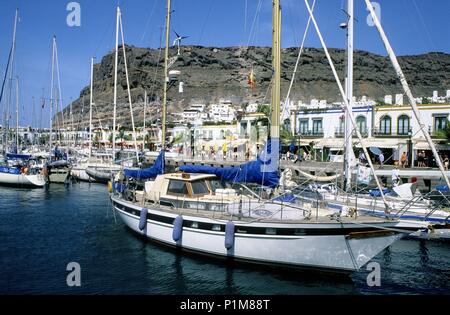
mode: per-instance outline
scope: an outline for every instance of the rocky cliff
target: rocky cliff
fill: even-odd
[[[178,81],[171,85],[168,94],[168,114],[178,113],[195,101],[207,103],[216,102],[221,98],[229,99],[236,103],[252,101],[263,101],[270,102],[271,60],[271,49],[266,47],[234,47],[222,48],[191,46],[183,46],[181,53],[170,69],[180,71]],[[126,47],[132,99],[136,124],[142,123],[144,90],[148,92],[150,120],[159,118],[163,84],[163,51],[132,47]],[[291,96],[292,100],[310,101],[312,98],[325,99],[330,102],[340,100],[340,95],[324,53],[322,49],[307,48],[303,53]],[[388,58],[362,51],[356,51],[354,59],[354,96],[366,95],[374,99],[382,99],[385,94],[401,93],[402,89],[396,77]],[[450,54],[438,53],[430,53],[422,55],[400,57],[399,61],[415,95],[431,95],[433,90],[438,90],[442,94],[444,90],[450,88]],[[100,120],[103,126],[112,125],[114,72],[114,53],[104,56],[101,62],[94,67],[94,98],[96,105],[94,109],[94,121],[97,126]],[[117,122],[128,126],[130,122],[130,114],[127,96],[124,61],[120,53],[119,64]],[[87,126],[90,91],[87,86],[80,92],[80,98],[72,104],[74,121],[78,128]],[[282,98],[286,94],[293,71],[298,52],[297,48],[282,49]],[[346,58],[344,50],[330,49],[331,54],[341,79],[345,77],[345,66]],[[253,89],[248,85],[247,76],[253,68],[256,84]],[[70,125],[68,106],[63,113],[65,121]],[[178,86],[180,81],[184,83],[184,92],[180,94]],[[176,48],[171,48],[169,56],[177,56]],[[174,115],[169,115],[169,119],[174,119]]]

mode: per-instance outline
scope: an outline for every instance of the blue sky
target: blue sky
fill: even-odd
[[[53,35],[57,36],[61,77],[63,104],[67,105],[78,97],[81,89],[89,84],[90,58],[95,55],[97,62],[114,47],[115,13],[117,3],[122,7],[125,38],[126,43],[141,47],[160,47],[160,27],[164,24],[166,0],[77,0],[81,7],[81,27],[69,27],[66,23],[68,0],[7,0],[0,3],[0,73],[3,77],[11,42],[15,9],[19,7],[21,20],[18,27],[15,75],[20,77],[20,92],[21,108],[30,114],[21,115],[20,124],[39,124],[39,109],[32,118],[32,97],[36,97],[36,109],[44,91],[45,97],[50,97],[51,41]],[[214,46],[235,46],[256,45],[271,46],[271,0],[172,0],[172,28],[183,35],[190,36],[183,44]],[[381,6],[381,21],[397,55],[421,54],[431,51],[450,52],[450,29],[448,19],[450,0],[378,0]],[[346,1],[340,0],[317,0],[316,17],[328,46],[345,48],[345,32],[337,27],[345,18],[341,9]],[[283,11],[283,24],[282,47],[298,46],[304,30],[308,16],[303,0],[281,0]],[[366,24],[367,11],[363,0],[355,0],[355,48],[385,55],[384,48],[375,29]],[[305,44],[309,47],[319,47],[320,43],[312,28]],[[48,106],[43,114],[42,125],[48,125]],[[262,6],[255,20],[255,15],[260,1]]]

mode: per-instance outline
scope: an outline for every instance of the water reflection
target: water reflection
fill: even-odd
[[[419,248],[418,246],[420,260],[421,264],[422,267],[427,268],[428,266],[429,259],[427,246],[426,245],[426,241],[424,240],[420,240],[419,243]]]
[[[56,293],[153,294],[356,294],[365,293],[372,294],[448,292],[449,288],[450,246],[436,242],[402,240],[395,243],[373,259],[380,263],[382,272],[382,288],[367,288],[366,278],[369,272],[363,267],[351,277],[339,277],[307,271],[298,271],[249,265],[238,262],[226,262],[177,251],[148,241],[127,229],[117,215],[113,215],[106,187],[102,185],[79,183],[67,186],[54,184],[46,189],[27,190],[0,188],[0,238],[2,242],[0,249],[0,267],[7,277],[0,277],[0,293]],[[61,269],[64,276],[66,262],[76,259],[83,267],[83,287],[78,291],[68,290],[64,278],[57,271]]]

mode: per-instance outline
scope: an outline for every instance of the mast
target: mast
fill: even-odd
[[[16,148],[18,154],[19,152],[19,77],[17,77],[16,80]]]
[[[377,16],[372,5],[369,0],[365,0],[368,9],[372,17],[374,24],[377,28],[383,42],[385,46],[386,50],[395,69],[397,75],[402,85],[403,90],[407,96],[415,117],[424,136],[429,144],[439,168],[448,187],[450,187],[450,179],[446,176],[444,167],[434,144],[425,126],[422,122],[420,112],[417,106],[416,101],[411,91],[393,50]]]
[[[353,154],[352,149],[353,151],[352,140],[353,127],[350,121],[350,115],[352,115],[353,105],[353,46],[354,38],[353,34],[354,20],[354,10],[353,8],[354,0],[347,0],[347,13],[348,17],[347,30],[347,69],[346,90],[348,103],[348,107],[345,116],[345,133],[344,137],[345,141],[344,178],[345,176],[344,185],[344,190],[348,191],[351,187],[351,162]]]
[[[52,149],[52,144],[53,126],[52,128],[53,122],[53,116],[52,118],[53,112],[53,106],[54,98],[53,100],[54,94],[54,70],[55,54],[56,36],[53,36],[52,49],[52,61],[51,72],[52,70],[51,77],[51,81],[50,110],[50,135],[49,139],[50,153]]]
[[[90,101],[89,120],[89,159],[91,158],[92,152],[92,115],[93,95],[93,72],[94,62],[94,58],[91,58],[91,74],[90,93]]]
[[[144,94],[144,110],[143,127],[144,134],[143,145],[143,151],[145,150],[146,136],[146,120],[147,102],[147,92],[145,89]]]
[[[271,127],[270,132],[271,136],[271,140],[276,142],[272,142],[278,145],[279,141],[280,133],[280,85],[281,76],[280,72],[281,66],[280,58],[281,52],[281,46],[280,42],[281,36],[281,15],[280,0],[273,0],[272,17],[273,21],[272,44],[272,65],[274,73],[273,72],[272,93],[271,104],[272,108],[271,123]],[[272,150],[276,150],[276,148],[272,148]]]
[[[9,125],[10,113],[12,94],[13,75],[14,69],[14,61],[16,46],[16,39],[17,27],[19,16],[19,11],[20,10],[16,9],[14,24],[13,33],[13,38],[11,52],[11,58],[9,67],[10,69],[9,81],[10,83],[10,88],[8,97],[7,108],[5,111],[5,127],[7,124],[7,128],[5,128],[5,135],[6,143],[3,144],[5,150],[5,145],[8,141],[8,133]]]
[[[332,71],[334,77],[344,102],[344,108],[349,114],[350,121],[361,144],[362,148],[371,170],[374,175],[375,180],[386,208],[385,213],[389,214],[391,208],[386,199],[383,191],[383,187],[376,174],[374,167],[367,149],[364,143],[365,142],[358,128],[355,120],[351,111],[349,111],[349,103],[343,87],[338,75],[336,69],[329,53],[326,45],[319,28],[310,6],[308,0],[304,0],[305,4],[314,26]]]
[[[123,52],[124,62],[125,72],[126,76],[127,88],[129,104],[130,112],[132,127],[134,144],[135,146],[136,160],[139,161],[139,155],[137,143],[136,131],[135,127],[133,110],[132,103],[131,92],[129,80],[129,77],[127,61],[126,50],[124,38],[123,25],[122,18],[120,14],[119,18],[121,35]]]
[[[116,135],[116,119],[117,97],[117,83],[118,61],[118,55],[119,25],[119,18],[121,13],[120,11],[120,7],[117,7],[116,20],[116,32],[115,53],[115,62],[114,83],[114,98],[113,105],[114,103],[113,112],[113,126],[112,139],[113,143],[112,158],[113,164],[115,161],[115,151],[116,143],[115,139]]]
[[[166,145],[166,118],[167,98],[168,76],[168,69],[169,47],[170,24],[171,14],[171,0],[167,0],[166,28],[165,41],[165,48],[164,71],[164,89],[163,93],[162,116],[162,141],[161,143],[163,151]]]

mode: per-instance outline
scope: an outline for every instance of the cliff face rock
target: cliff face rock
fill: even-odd
[[[193,101],[198,101],[206,103],[217,102],[223,97],[237,103],[251,101],[270,102],[270,84],[272,76],[271,61],[271,49],[266,47],[234,47],[222,48],[191,46],[182,46],[180,55],[169,70],[179,70],[178,82],[172,84],[168,92],[168,103],[169,120],[174,118],[169,114],[179,113]],[[159,119],[163,85],[164,52],[160,50],[131,47],[126,47],[135,122],[141,125],[143,118],[144,89],[148,94],[150,120]],[[322,49],[306,48],[303,53],[291,94],[291,100],[309,101],[313,98],[340,101],[340,95],[324,53]],[[358,97],[365,95],[374,99],[383,99],[384,95],[403,92],[388,58],[362,51],[356,51],[354,58],[354,95]],[[439,90],[441,95],[444,90],[450,88],[450,55],[442,53],[431,53],[423,55],[399,57],[399,61],[415,96],[431,96],[433,90]],[[95,105],[93,115],[95,125],[112,126],[114,73],[114,52],[103,57],[102,62],[94,66],[94,99]],[[122,48],[119,54],[117,123],[127,125],[131,122]],[[72,104],[73,120],[77,128],[88,126],[90,90],[88,86],[81,91],[80,98]],[[282,74],[281,93],[283,99],[286,94],[292,75],[298,52],[297,48],[282,49]],[[346,54],[344,50],[331,48],[330,52],[341,80],[345,77]],[[256,87],[251,89],[246,79],[252,68],[256,82]],[[71,124],[69,106],[62,113],[67,124]],[[184,92],[179,94],[178,83],[184,82]],[[176,56],[178,51],[174,48],[170,48],[170,56]]]

